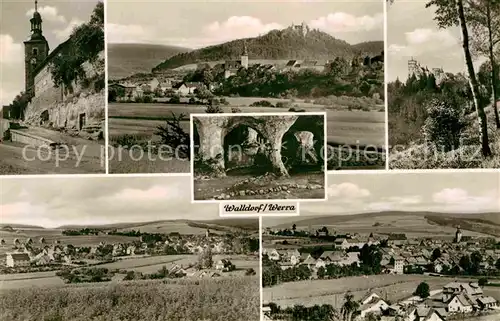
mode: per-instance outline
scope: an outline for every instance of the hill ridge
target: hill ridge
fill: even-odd
[[[364,42],[352,45],[318,29],[311,29],[306,26],[292,26],[281,30],[275,29],[261,36],[231,40],[227,42],[177,54],[167,59],[152,69],[152,73],[167,69],[173,69],[185,65],[204,62],[239,58],[243,52],[246,45],[250,61],[255,59],[276,60],[299,59],[312,59],[321,60],[332,59],[339,56],[350,58],[359,55],[366,54],[372,56],[379,55],[383,50],[384,46],[383,41],[376,41]]]

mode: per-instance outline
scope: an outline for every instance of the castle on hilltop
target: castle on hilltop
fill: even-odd
[[[434,75],[437,84],[438,84],[443,81],[445,77],[445,72],[444,74],[443,68],[433,68],[430,70],[426,67],[421,66],[419,62],[412,57],[411,58],[408,62],[408,77],[414,76],[419,77],[425,74],[429,75],[430,74]]]

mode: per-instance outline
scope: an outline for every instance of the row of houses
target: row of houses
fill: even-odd
[[[12,268],[33,265],[46,265],[56,263],[67,264],[91,257],[108,256],[117,257],[164,253],[166,247],[175,252],[196,254],[200,253],[209,247],[213,254],[234,254],[234,249],[230,240],[221,235],[211,233],[207,230],[206,235],[187,235],[167,236],[165,240],[152,243],[146,242],[141,238],[137,241],[125,243],[111,243],[101,242],[95,245],[87,247],[87,246],[76,247],[70,244],[62,245],[58,242],[48,245],[41,241],[40,246],[38,246],[29,239],[23,244],[18,240],[14,242],[13,251],[7,253],[5,259],[5,265]]]

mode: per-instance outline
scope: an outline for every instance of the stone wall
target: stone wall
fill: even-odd
[[[106,94],[104,89],[97,93],[93,92],[93,88],[84,88],[79,84],[74,84],[72,93],[66,93],[63,87],[55,88],[49,70],[47,66],[41,70],[36,77],[38,85],[38,89],[25,111],[24,118],[24,123],[31,126],[40,126],[57,129],[62,129],[80,134],[85,137],[91,136],[97,138],[103,135],[105,112]],[[87,78],[91,78],[104,73],[103,64],[92,64],[86,61],[82,66],[86,73]],[[101,52],[98,58],[103,59],[105,53]],[[42,117],[45,113],[49,117]]]
[[[8,119],[4,119],[0,117],[0,141],[2,141],[4,137],[5,132],[9,130],[10,124],[10,123]]]
[[[228,166],[236,165],[234,160],[226,159],[228,155],[225,149],[224,139],[232,130],[240,126],[251,128],[246,139],[249,143],[256,142],[259,135],[263,138],[266,150],[261,150],[260,154],[265,155],[272,167],[273,172],[279,175],[289,176],[284,164],[282,152],[284,135],[289,133],[296,143],[297,147],[290,156],[294,159],[302,160],[302,153],[316,163],[324,158],[315,156],[321,149],[322,143],[318,144],[319,151],[314,151],[314,140],[324,142],[324,133],[325,119],[324,115],[295,115],[285,114],[281,116],[222,116],[210,115],[193,117],[193,123],[198,134],[200,144],[195,162],[204,167],[209,168],[217,175],[223,175]],[[236,163],[251,164],[253,160],[253,153],[243,150],[246,156],[236,161]],[[298,156],[295,152],[299,152]]]

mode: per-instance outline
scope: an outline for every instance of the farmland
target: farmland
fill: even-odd
[[[455,279],[447,278],[441,278],[419,275],[373,275],[371,276],[361,276],[327,280],[311,280],[285,283],[269,288],[264,288],[263,297],[263,302],[273,302],[284,308],[291,306],[298,305],[311,306],[317,304],[329,304],[338,309],[343,305],[345,293],[349,291],[354,295],[356,299],[359,299],[369,292],[376,292],[383,298],[391,302],[396,302],[412,296],[413,293],[420,282],[427,282],[432,290],[436,290]],[[489,295],[495,294],[497,299],[500,299],[500,291],[493,292]]]
[[[0,319],[12,321],[66,320],[70,321],[83,320],[128,320],[132,321],[169,320],[184,320],[188,321],[207,320],[215,321],[228,319],[238,321],[259,321],[259,286],[258,277],[252,277],[195,280],[137,281],[107,285],[86,284],[34,289],[19,289],[2,291],[0,295]]]
[[[131,103],[111,103],[109,107],[109,134],[110,144],[116,147],[122,138],[126,135],[132,136],[131,145],[136,144],[140,145],[147,141],[158,142],[160,138],[155,134],[158,126],[165,125],[165,120],[172,118],[172,113],[176,115],[184,114],[186,118],[181,123],[181,127],[189,133],[189,115],[195,113],[204,113],[205,106],[181,104],[177,105],[156,103],[147,104]],[[359,148],[361,153],[368,145],[370,150],[381,149],[385,143],[385,118],[384,113],[377,111],[349,111],[345,108],[335,107],[327,107],[301,101],[293,103],[309,112],[327,111],[327,140],[330,145],[337,146],[349,145],[355,148]],[[158,159],[152,160],[133,152],[121,154],[121,160],[118,159],[117,152],[110,161],[110,170],[115,173],[128,172],[189,172],[189,163],[187,159],[170,159],[166,160]],[[256,98],[227,98],[230,105],[222,108],[224,112],[229,113],[233,107],[238,107],[242,113],[253,112],[288,112],[288,108],[266,107],[247,107],[251,103],[262,99]],[[361,160],[349,166],[362,168],[367,165]],[[352,162],[342,161],[339,167],[341,168]],[[382,167],[381,162],[377,161],[371,167]],[[285,100],[273,99],[265,99],[272,103]],[[331,157],[346,157],[336,155]]]
[[[467,230],[467,235],[474,237],[483,237],[493,235],[489,233],[493,229],[498,229],[498,224],[494,215],[489,213],[470,215],[462,214],[458,216],[452,214],[425,212],[392,212],[376,212],[364,214],[352,215],[318,216],[298,219],[274,219],[270,218],[263,220],[263,225],[276,228],[289,228],[294,222],[297,226],[297,228],[306,229],[310,226],[313,228],[319,228],[324,226],[335,231],[354,233],[358,233],[362,235],[368,235],[372,233],[384,235],[397,232],[404,233],[410,238],[430,237],[437,238],[452,238],[456,231],[456,226],[460,225],[462,229]],[[477,222],[483,220],[483,225],[488,225],[489,229],[482,229]],[[434,219],[434,217],[440,217],[441,221]],[[448,220],[454,220],[449,224]]]

